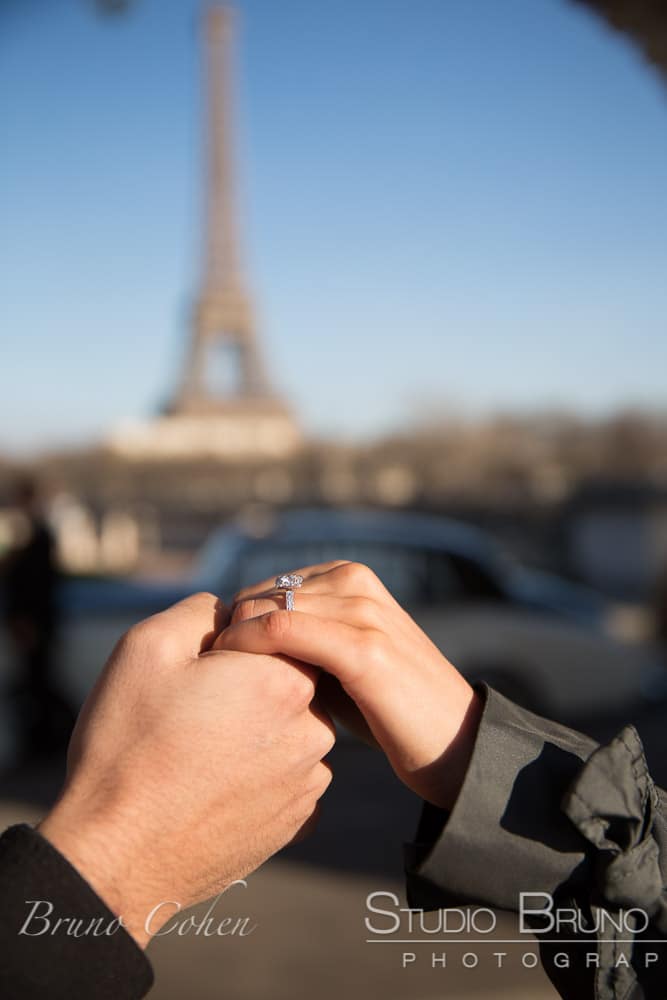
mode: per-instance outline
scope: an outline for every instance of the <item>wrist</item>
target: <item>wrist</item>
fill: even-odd
[[[454,806],[464,782],[473,753],[484,707],[484,698],[480,693],[471,688],[471,696],[461,722],[460,728],[444,754],[442,764],[443,784],[442,805],[446,808],[451,810]]]
[[[439,808],[451,810],[454,806],[464,782],[473,752],[484,707],[484,697],[468,685],[466,695],[459,704],[455,726],[448,738],[445,749],[437,757],[414,773],[407,782],[422,798]]]
[[[36,830],[69,861],[113,914],[121,920],[123,926],[140,948],[145,949],[152,935],[146,929],[147,915],[155,904],[156,895],[141,865],[142,856],[123,834],[125,823],[110,821],[98,814],[88,815],[63,798],[39,825]],[[159,926],[156,920],[150,928],[154,934]]]

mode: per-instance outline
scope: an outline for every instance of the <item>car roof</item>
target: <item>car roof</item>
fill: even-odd
[[[407,547],[424,548],[451,553],[487,562],[500,563],[501,554],[497,544],[481,531],[455,520],[428,514],[360,509],[347,509],[343,510],[311,508],[285,510],[275,515],[269,529],[259,537],[243,532],[249,543],[263,544],[269,539],[283,544],[325,541],[353,541],[386,544],[399,544]]]

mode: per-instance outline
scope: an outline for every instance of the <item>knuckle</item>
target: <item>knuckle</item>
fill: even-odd
[[[322,726],[320,750],[320,756],[323,757],[327,756],[331,751],[335,745],[336,741],[336,736],[335,729],[332,724]]]
[[[155,622],[155,617],[151,617],[136,623],[126,632],[121,641],[123,645],[132,647],[144,645],[149,645],[157,641],[160,631],[159,624]]]
[[[311,706],[310,710],[305,717],[303,735],[303,752],[306,758],[319,762],[333,749],[336,741],[336,728],[328,716],[323,716],[320,710],[315,709]]]
[[[184,660],[182,644],[179,640],[173,633],[160,630],[156,630],[152,636],[147,651],[156,662],[165,663],[170,663],[178,659]]]
[[[301,707],[305,707],[311,703],[315,693],[315,684],[312,678],[305,672],[297,667],[291,666],[288,669],[288,677],[290,701],[297,703]]]
[[[315,695],[315,684],[305,671],[288,662],[273,662],[269,677],[269,681],[273,695],[277,702],[284,705],[290,716],[296,708],[300,713],[307,708]]]
[[[288,638],[291,632],[291,613],[283,610],[276,610],[265,615],[263,619],[263,625],[265,633],[269,639],[279,644]]]
[[[316,682],[312,675],[301,669],[295,670],[298,675],[297,684],[299,693],[303,701],[306,705],[310,704],[315,696],[316,690]]]
[[[376,577],[372,570],[365,564],[357,562],[348,562],[342,566],[336,571],[348,586],[365,591],[372,587],[376,579]]]
[[[388,645],[387,638],[384,632],[374,628],[371,628],[366,630],[361,639],[361,653],[367,668],[376,669],[380,669],[386,665],[388,657]]]
[[[192,595],[188,600],[194,603],[204,603],[208,605],[217,601],[218,599],[215,595],[208,591],[199,591]]]
[[[378,623],[380,616],[380,610],[376,601],[366,596],[360,596],[353,599],[353,613],[356,620],[369,626],[374,626]]]
[[[140,656],[148,661],[162,661],[172,659],[176,654],[176,643],[171,632],[162,628],[157,616],[144,620],[132,626],[121,639],[118,647],[121,654],[130,657]]]
[[[315,770],[314,781],[314,792],[318,798],[327,790],[333,779],[333,771],[326,763],[320,763]]]
[[[232,616],[232,623],[238,624],[256,617],[261,613],[258,610],[258,603],[254,598],[249,598],[238,601],[234,605]]]

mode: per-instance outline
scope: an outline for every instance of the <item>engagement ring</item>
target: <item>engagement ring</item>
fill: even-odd
[[[280,575],[276,578],[275,587],[281,590],[285,590],[286,606],[286,610],[290,611],[294,611],[294,590],[300,588],[304,581],[303,575],[286,573]]]

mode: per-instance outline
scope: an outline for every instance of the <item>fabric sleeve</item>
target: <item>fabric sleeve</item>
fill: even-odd
[[[470,903],[517,911],[533,909],[532,900],[550,898],[554,913],[576,914],[576,925],[549,925],[550,918],[527,920],[537,934],[545,969],[563,997],[623,1000],[665,996],[667,989],[667,906],[664,888],[667,881],[667,832],[663,796],[652,784],[638,733],[629,725],[607,746],[599,747],[587,737],[521,709],[491,689],[484,689],[485,704],[470,764],[457,800],[450,815],[426,805],[415,843],[406,846],[406,867],[409,905],[425,909]],[[569,968],[557,969],[552,960],[556,952],[570,954]],[[660,960],[644,961],[649,950],[660,953]],[[591,951],[597,954],[597,965],[585,959]]]
[[[47,997],[53,1000],[137,1000],[145,995],[154,983],[152,969],[143,952],[109,909],[77,871],[44,837],[27,825],[10,827],[0,838],[0,995],[30,1000]]]

